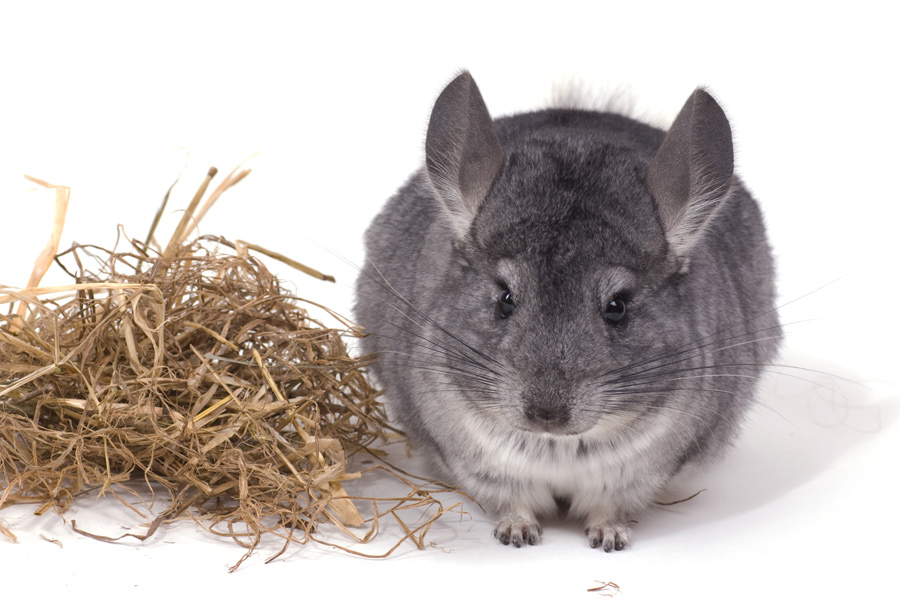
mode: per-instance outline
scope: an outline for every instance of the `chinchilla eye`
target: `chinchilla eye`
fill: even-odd
[[[515,308],[515,303],[512,295],[509,290],[504,288],[497,294],[497,304],[501,318],[506,318],[511,315]]]
[[[616,296],[604,307],[604,318],[611,323],[619,323],[625,317],[626,307],[625,301],[621,297]]]

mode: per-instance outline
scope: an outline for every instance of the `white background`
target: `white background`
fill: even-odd
[[[738,447],[721,464],[672,490],[670,500],[706,488],[694,501],[641,515],[630,550],[610,555],[590,550],[577,525],[547,524],[542,546],[517,550],[500,546],[490,536],[490,523],[470,504],[463,520],[446,519],[431,532],[433,547],[421,552],[409,546],[386,562],[360,559],[317,547],[296,548],[267,566],[265,549],[230,576],[225,569],[241,555],[236,545],[199,533],[190,522],[166,528],[145,544],[111,545],[83,538],[53,515],[36,518],[27,506],[2,510],[0,519],[20,536],[17,544],[0,541],[2,592],[127,591],[152,596],[183,589],[208,593],[304,595],[309,585],[336,596],[589,597],[598,580],[618,583],[621,598],[886,597],[896,590],[900,437],[896,298],[898,262],[898,115],[896,17],[875,2],[790,4],[566,2],[539,5],[456,1],[440,8],[424,3],[115,3],[28,3],[28,8],[0,8],[0,283],[23,286],[49,232],[53,196],[24,181],[24,173],[73,188],[62,248],[74,241],[112,245],[117,225],[142,238],[165,191],[186,165],[162,227],[169,232],[210,165],[226,172],[251,155],[252,175],[224,196],[199,230],[260,243],[337,276],[337,286],[316,281],[269,262],[301,294],[348,313],[365,225],[420,161],[430,106],[442,86],[462,67],[472,71],[493,115],[541,106],[553,84],[574,79],[598,88],[626,86],[646,113],[666,123],[697,84],[707,85],[732,119],[739,172],[764,208],[780,270],[780,289],[789,336],[782,363],[813,370],[784,370],[766,381],[761,400]],[[87,501],[67,515],[100,534],[115,535],[136,522],[114,504]],[[64,282],[58,273],[44,282]]]

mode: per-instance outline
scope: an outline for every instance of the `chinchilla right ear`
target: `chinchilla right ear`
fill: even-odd
[[[491,118],[476,84],[469,72],[463,72],[446,87],[436,101],[431,115],[426,138],[426,167],[431,182],[449,217],[453,228],[459,238],[465,236],[478,209],[503,165],[504,155]]]
[[[679,113],[648,168],[647,184],[656,202],[671,250],[687,269],[687,255],[729,192],[733,176],[733,149],[731,129],[724,112],[712,96],[702,89],[696,89],[689,98]]]

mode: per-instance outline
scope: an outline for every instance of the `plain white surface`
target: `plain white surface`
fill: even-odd
[[[632,549],[609,555],[590,549],[576,524],[549,523],[539,547],[514,550],[490,539],[491,524],[470,504],[464,516],[440,521],[427,540],[434,545],[421,553],[409,545],[388,561],[357,559],[326,548],[296,547],[268,566],[262,562],[279,544],[263,549],[233,575],[225,571],[242,553],[234,544],[200,533],[190,522],[166,528],[146,543],[105,544],[79,536],[55,516],[33,517],[28,506],[0,510],[0,519],[20,536],[17,544],[0,541],[4,592],[126,591],[152,597],[182,590],[219,594],[276,593],[302,595],[310,584],[339,597],[475,596],[590,597],[597,581],[618,583],[621,598],[885,597],[891,594],[900,530],[896,507],[900,442],[896,296],[898,267],[897,112],[896,58],[900,55],[892,14],[879,3],[789,5],[754,3],[740,9],[721,3],[559,3],[530,8],[521,3],[456,2],[443,8],[378,2],[314,7],[291,3],[30,4],[4,10],[0,26],[0,220],[0,283],[22,286],[49,233],[53,197],[23,180],[24,173],[73,188],[64,240],[112,245],[118,223],[131,235],[143,237],[164,192],[186,165],[162,227],[168,232],[211,164],[226,172],[253,154],[251,176],[228,193],[201,225],[201,231],[257,242],[337,276],[338,285],[323,284],[268,263],[306,296],[348,313],[355,267],[362,259],[361,235],[371,217],[420,162],[428,114],[439,89],[461,68],[470,68],[495,116],[541,105],[553,83],[576,78],[597,86],[628,86],[648,114],[672,118],[696,84],[706,85],[721,100],[733,124],[739,172],[764,209],[777,256],[788,341],[782,363],[811,370],[783,369],[768,379],[745,435],[726,460],[672,490],[672,499],[707,488],[693,501],[640,516]],[[131,514],[108,501],[79,503],[69,516],[82,526],[110,536],[136,524]]]

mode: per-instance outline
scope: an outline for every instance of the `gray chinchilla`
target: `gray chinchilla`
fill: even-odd
[[[369,333],[362,348],[380,357],[372,369],[385,390],[389,408],[415,445],[432,458],[440,477],[461,487],[498,518],[494,534],[503,544],[535,544],[541,537],[540,517],[562,512],[583,520],[591,547],[620,550],[630,541],[629,523],[681,468],[718,456],[732,442],[753,399],[761,371],[776,353],[782,335],[774,306],[774,269],[759,208],[733,172],[732,134],[725,114],[710,94],[699,88],[688,99],[667,133],[617,113],[553,108],[492,120],[473,78],[465,71],[447,86],[436,101],[427,131],[425,163],[387,204],[366,232],[367,261],[357,282],[356,316]]]

